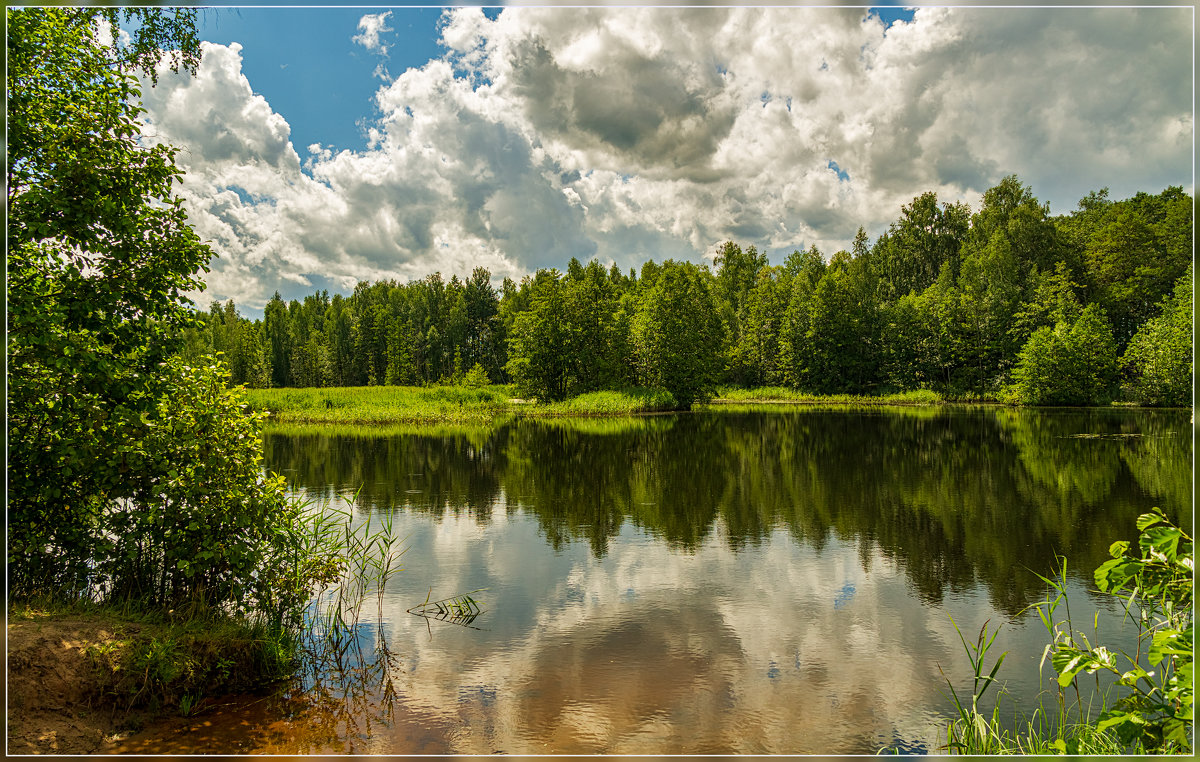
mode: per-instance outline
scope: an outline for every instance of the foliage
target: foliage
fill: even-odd
[[[1053,328],[1043,327],[1035,331],[1019,354],[1011,394],[1021,403],[1040,405],[1084,405],[1107,404],[1115,397],[1117,389],[1117,365],[1116,344],[1103,311],[1095,304],[1088,306],[1071,325],[1061,321]]]
[[[1193,588],[1194,560],[1192,539],[1156,508],[1136,519],[1139,532],[1137,553],[1131,553],[1128,541],[1114,542],[1110,549],[1111,559],[1096,569],[1095,580],[1100,590],[1120,599],[1139,626],[1138,650],[1132,655],[1115,652],[1081,638],[1068,626],[1046,624],[1054,634],[1051,657],[1061,687],[1070,686],[1080,673],[1108,672],[1116,676],[1118,685],[1127,690],[1096,722],[1098,730],[1113,729],[1124,744],[1135,744],[1150,753],[1188,753],[1192,750],[1193,712]],[[1057,599],[1041,605],[1043,621],[1047,623],[1063,593]]]
[[[935,282],[943,267],[947,266],[957,273],[959,250],[969,228],[970,212],[966,204],[938,204],[935,192],[926,192],[901,209],[901,216],[877,243],[883,297],[890,301],[912,293],[921,293]]]
[[[711,286],[694,264],[667,261],[662,267],[658,280],[647,293],[633,321],[632,332],[639,382],[645,386],[666,389],[683,408],[707,397],[717,382],[717,364],[721,343],[721,331]]]
[[[975,670],[975,695],[968,711],[955,692],[953,698],[959,714],[947,729],[950,750],[971,754],[1024,753],[1051,754],[1109,753],[1188,754],[1192,751],[1194,725],[1193,702],[1193,544],[1191,538],[1156,508],[1136,519],[1139,535],[1137,553],[1126,540],[1112,543],[1109,559],[1096,569],[1094,577],[1100,591],[1118,598],[1138,626],[1138,643],[1134,654],[1113,650],[1077,631],[1071,618],[1065,585],[1065,560],[1057,579],[1041,578],[1057,594],[1033,606],[1051,638],[1044,653],[1057,673],[1058,701],[1057,722],[1050,729],[1029,720],[1024,733],[1009,734],[1000,730],[998,705],[990,719],[980,714],[976,700],[992,682],[1004,656],[996,662],[980,690],[982,662],[996,635],[986,638],[986,626],[974,648],[963,642]],[[1118,694],[1098,715],[1077,704],[1078,716],[1072,719],[1065,702],[1064,690],[1077,686],[1081,674],[1112,674]],[[1062,620],[1057,617],[1060,606],[1067,614]]]
[[[826,393],[864,393],[876,386],[878,367],[877,351],[879,346],[878,317],[874,295],[875,288],[867,263],[861,260],[842,259],[836,256],[815,289],[809,309],[808,326],[805,338],[809,348],[809,361],[807,371],[807,387],[811,390]]]
[[[203,287],[199,277],[212,253],[191,230],[173,186],[182,178],[169,145],[146,146],[140,139],[138,69],[153,81],[161,65],[195,71],[201,53],[192,9],[45,9],[8,10],[9,171],[7,192],[9,268],[8,590],[16,598],[53,597],[166,610],[177,616],[266,627],[280,659],[291,659],[288,643],[316,586],[338,572],[346,550],[330,537],[330,525],[286,495],[281,477],[262,473],[260,415],[249,415],[226,367],[206,355],[185,292]],[[176,640],[168,638],[151,642],[134,666],[170,684],[179,664]],[[235,308],[221,311],[231,350],[243,345]],[[263,362],[244,362],[239,371],[252,377],[267,376]],[[129,37],[117,27],[122,19],[134,26]]]
[[[139,448],[125,453],[131,465],[131,495],[102,512],[92,553],[96,571],[110,598],[136,598],[163,608],[231,604],[250,608],[273,599],[304,596],[305,590],[289,590],[277,565],[288,549],[288,534],[296,515],[284,493],[282,476],[262,476],[260,424],[263,415],[246,415],[240,390],[227,388],[228,371],[219,365],[195,369],[174,360],[159,371],[173,381],[174,393],[160,399],[155,413],[145,419],[146,428]]]
[[[1160,314],[1147,321],[1134,336],[1121,359],[1125,397],[1143,404],[1167,406],[1187,406],[1192,398],[1193,364],[1193,269],[1191,265],[1177,282],[1173,294],[1163,301]]]
[[[153,76],[162,49],[177,49],[172,63],[194,70],[200,57],[192,10],[135,9],[123,15],[140,23],[126,47],[103,46],[98,40],[98,25],[118,22],[117,9],[10,9],[8,13],[8,386],[9,566],[15,594],[56,586],[72,591],[87,585],[89,550],[101,530],[104,512],[116,501],[129,500],[154,472],[137,470],[145,463],[146,421],[176,381],[158,367],[177,347],[191,316],[180,294],[201,285],[195,273],[205,267],[211,252],[187,226],[185,213],[171,188],[180,178],[170,146],[147,147],[139,143],[137,67]]]
[[[957,624],[951,619],[952,624],[961,641],[973,669],[973,682],[969,709],[964,705],[951,681],[946,678],[958,716],[947,728],[947,748],[960,753],[983,754],[996,754],[1004,748],[1004,738],[997,730],[999,705],[994,706],[992,718],[986,718],[979,710],[980,700],[995,683],[995,677],[1008,653],[1003,653],[995,660],[990,671],[984,676],[985,668],[984,662],[1000,630],[999,626],[989,634],[987,621],[983,624],[974,644],[968,644]]]
[[[540,404],[530,410],[521,410],[522,416],[591,415],[614,415],[673,410],[679,407],[677,400],[671,393],[664,390],[632,387],[619,390],[592,392],[557,403]]]
[[[930,390],[916,390],[893,394],[875,396],[859,395],[819,395],[802,392],[786,387],[760,387],[749,389],[725,388],[719,389],[714,402],[773,401],[819,404],[890,405],[936,405],[942,402],[942,396]]]
[[[1191,237],[1190,198],[1177,187],[1114,202],[1102,190],[1085,197],[1075,213],[1053,217],[1028,186],[1012,175],[987,191],[976,214],[964,203],[939,203],[933,192],[917,196],[872,246],[861,229],[848,249],[827,259],[814,245],[772,267],[765,252],[727,240],[713,252],[713,268],[699,267],[717,317],[715,383],[740,386],[785,385],[805,393],[854,394],[930,389],[953,399],[1003,399],[1024,348],[1039,329],[1074,325],[1087,307],[1095,305],[1106,313],[1118,354],[1142,326],[1188,264]],[[479,363],[492,381],[518,382],[523,396],[556,401],[596,391],[650,383],[634,340],[636,316],[653,308],[651,294],[674,263],[647,262],[636,272],[571,259],[564,273],[548,269],[495,289],[486,270],[478,267],[467,282],[435,273],[420,281],[360,283],[348,297],[320,292],[300,300],[273,299],[258,322],[237,318],[233,305],[209,308],[202,330],[187,333],[191,359],[210,351],[224,352],[236,383],[301,387],[440,383]],[[1152,367],[1147,384],[1158,385],[1158,347],[1183,345],[1158,329],[1148,332],[1135,353]],[[1150,400],[1157,392],[1134,389],[1140,372],[1128,365],[1125,393]],[[1115,393],[1104,378],[1103,393],[1089,394],[1096,403]]]
[[[501,386],[474,388],[463,386],[437,386],[432,387],[355,387],[316,389],[268,389],[247,391],[247,398],[252,409],[271,412],[272,420],[284,423],[369,424],[489,422],[507,411],[509,388]]]
[[[478,389],[484,388],[491,385],[491,381],[488,376],[486,371],[480,363],[476,363],[465,375],[461,385],[467,388]]]
[[[510,357],[506,369],[523,394],[551,400],[563,399],[568,395],[573,383],[569,350],[571,343],[571,326],[565,322],[564,286],[557,270],[539,271],[532,287],[530,309],[517,315],[508,339]]]

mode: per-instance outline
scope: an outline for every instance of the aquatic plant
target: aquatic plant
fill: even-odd
[[[407,609],[407,613],[411,613],[428,618],[468,626],[484,611],[472,595],[482,590],[475,590],[465,594],[460,594],[432,602],[429,599],[433,590],[431,589],[424,602],[417,606]]]
[[[978,712],[978,699],[994,679],[1003,656],[997,662],[981,686],[982,662],[996,635],[986,638],[986,625],[974,647],[963,642],[975,671],[975,689],[969,711],[950,686],[958,716],[947,728],[947,748],[960,753],[979,754],[1002,753],[1082,754],[1095,753],[1192,753],[1194,723],[1193,704],[1193,541],[1157,507],[1137,518],[1138,553],[1132,553],[1129,541],[1114,542],[1110,548],[1111,559],[1097,567],[1094,577],[1099,590],[1121,600],[1127,618],[1137,623],[1137,647],[1132,654],[1100,644],[1094,619],[1092,640],[1078,630],[1071,616],[1066,585],[1066,562],[1063,558],[1055,578],[1039,576],[1055,594],[1032,606],[1051,639],[1044,650],[1041,665],[1048,660],[1057,674],[1056,709],[1052,723],[1044,706],[1039,706],[1021,733],[1008,734],[1000,729],[998,705],[989,719]],[[1107,673],[1116,678],[1112,695],[1103,696],[1099,714],[1082,701],[1079,683],[1081,675]],[[1075,703],[1069,706],[1065,698],[1068,688],[1075,693]]]

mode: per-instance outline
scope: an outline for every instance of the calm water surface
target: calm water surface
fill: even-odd
[[[1135,516],[1153,505],[1191,517],[1191,426],[1187,411],[1029,410],[961,407],[871,410],[746,407],[675,416],[573,421],[517,421],[492,430],[350,433],[277,430],[266,435],[266,465],[311,495],[339,500],[361,488],[354,510],[359,521],[390,511],[404,540],[403,568],[368,608],[339,676],[315,668],[285,695],[232,703],[132,741],[122,750],[421,753],[872,753],[886,747],[912,752],[938,752],[950,710],[944,673],[968,696],[971,671],[953,623],[971,638],[985,622],[1004,624],[995,649],[1008,651],[1005,706],[1030,708],[1054,677],[1039,678],[1038,663],[1048,637],[1035,615],[1021,612],[1045,593],[1034,572],[1050,574],[1057,553],[1070,559],[1072,615],[1089,629],[1097,611],[1104,643],[1130,643],[1119,609],[1087,592],[1091,570],[1106,559],[1111,541],[1132,536]],[[485,612],[467,628],[405,613],[421,601],[480,589]]]

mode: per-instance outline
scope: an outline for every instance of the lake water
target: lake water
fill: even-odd
[[[202,749],[278,753],[874,753],[885,747],[914,753],[939,751],[952,710],[945,679],[969,697],[971,670],[954,624],[971,640],[984,624],[1003,625],[994,652],[1005,651],[1003,716],[1034,708],[1039,692],[1054,686],[1052,670],[1038,676],[1047,633],[1028,607],[1046,593],[1035,573],[1052,574],[1057,553],[1068,559],[1071,614],[1089,634],[1097,613],[1103,643],[1132,645],[1118,606],[1086,591],[1112,540],[1135,537],[1134,518],[1154,504],[1191,521],[1191,425],[1186,411],[1014,409],[987,407],[834,409],[776,405],[635,418],[513,422],[491,430],[326,433],[279,429],[265,436],[265,464],[311,496],[339,501],[359,489],[353,509],[359,521],[390,511],[406,550],[378,605],[372,596],[341,670],[315,670],[285,695],[212,710],[165,747],[149,741],[131,751]],[[406,613],[421,602],[476,590],[485,611],[467,627]]]

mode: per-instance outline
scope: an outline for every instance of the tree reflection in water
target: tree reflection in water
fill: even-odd
[[[1190,440],[1185,412],[1117,409],[1037,410],[986,407],[827,409],[740,406],[686,415],[594,420],[516,420],[490,430],[371,436],[368,429],[340,437],[337,433],[267,432],[265,463],[314,495],[361,487],[361,510],[412,510],[437,516],[466,513],[485,526],[496,509],[535,515],[546,542],[555,549],[582,540],[601,558],[626,521],[682,551],[693,550],[710,536],[719,518],[730,548],[759,543],[782,526],[797,540],[819,549],[832,537],[861,544],[864,562],[874,544],[902,565],[913,587],[930,603],[982,581],[996,605],[1012,616],[1039,597],[1043,588],[1032,571],[1050,572],[1055,554],[1065,555],[1081,575],[1105,560],[1110,542],[1130,535],[1134,517],[1151,504],[1179,519],[1190,505]]]

